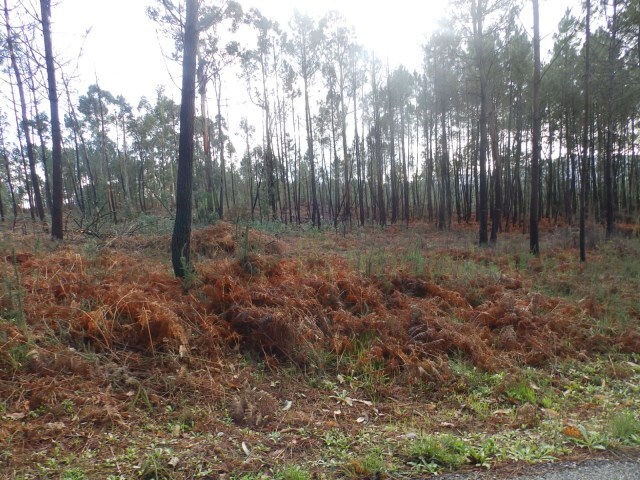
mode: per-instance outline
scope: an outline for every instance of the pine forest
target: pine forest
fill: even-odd
[[[347,16],[335,9],[320,15],[292,8],[285,20],[240,0],[147,0],[130,4],[156,32],[168,74],[145,96],[127,99],[122,90],[146,72],[119,71],[120,86],[78,69],[91,28],[69,49],[61,9],[68,0],[2,0],[0,47],[0,479],[90,479],[416,479],[455,472],[472,476],[488,468],[501,479],[534,472],[532,463],[607,462],[640,475],[640,87],[640,3],[636,0],[576,0],[546,35],[548,0],[449,0],[442,19],[415,39],[421,55],[407,65],[364,44]],[[378,34],[392,43],[396,24]],[[401,7],[362,4],[362,11]]]

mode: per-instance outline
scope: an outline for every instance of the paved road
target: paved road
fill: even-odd
[[[559,465],[560,468],[551,470],[542,474],[531,476],[526,476],[514,477],[519,480],[640,480],[640,463],[636,462],[604,461],[591,461],[586,463],[576,464],[570,464]]]
[[[480,472],[469,474],[459,474],[440,477],[444,480],[483,480],[500,479],[523,480],[640,480],[640,460],[622,460],[601,459],[576,462],[563,462],[527,468],[526,473],[522,471]]]

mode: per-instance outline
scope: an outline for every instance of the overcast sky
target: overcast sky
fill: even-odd
[[[146,17],[145,8],[153,0],[60,0],[53,8],[54,43],[65,59],[75,59],[82,49],[80,61],[72,61],[67,70],[75,71],[78,76],[76,84],[80,94],[98,77],[101,86],[115,94],[123,94],[134,106],[141,96],[153,97],[158,84],[168,85],[167,93],[177,97],[177,89],[172,87],[171,74],[180,75],[175,65],[164,57],[154,23]],[[393,66],[401,63],[412,69],[420,65],[420,46],[444,14],[448,3],[444,0],[321,0],[239,0],[245,9],[254,6],[286,26],[295,9],[318,16],[331,9],[340,11],[355,28],[360,42],[367,48],[375,51],[379,58]],[[575,0],[541,0],[541,35],[548,40],[545,44],[549,49],[551,37],[567,6],[577,4]],[[526,2],[523,14],[519,20],[530,32],[530,2]],[[165,54],[169,54],[172,47],[171,43],[164,42]],[[175,77],[174,82],[179,83],[180,79]]]

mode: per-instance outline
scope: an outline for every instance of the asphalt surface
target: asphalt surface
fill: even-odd
[[[531,467],[518,471],[513,470],[497,472],[479,472],[468,474],[446,475],[440,478],[444,480],[489,480],[493,479],[530,480],[640,480],[640,460],[627,460],[599,459],[576,462],[570,461]]]
[[[561,465],[558,470],[552,470],[542,474],[531,476],[520,476],[514,478],[520,480],[640,480],[640,463],[636,462],[600,461],[585,462],[587,463]]]

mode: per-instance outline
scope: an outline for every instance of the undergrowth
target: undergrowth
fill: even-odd
[[[574,252],[555,246],[536,260],[509,235],[492,248],[477,248],[471,232],[437,232],[425,226],[354,229],[294,229],[278,224],[232,226],[222,221],[195,231],[191,242],[196,270],[188,289],[171,275],[164,222],[143,218],[138,231],[51,246],[40,238],[2,242],[3,280],[0,302],[0,467],[15,478],[226,478],[402,478],[463,468],[491,468],[502,463],[550,461],[573,452],[633,448],[640,444],[640,370],[637,292],[640,287],[640,248],[637,239],[616,239],[591,252],[587,265],[578,263]]]

